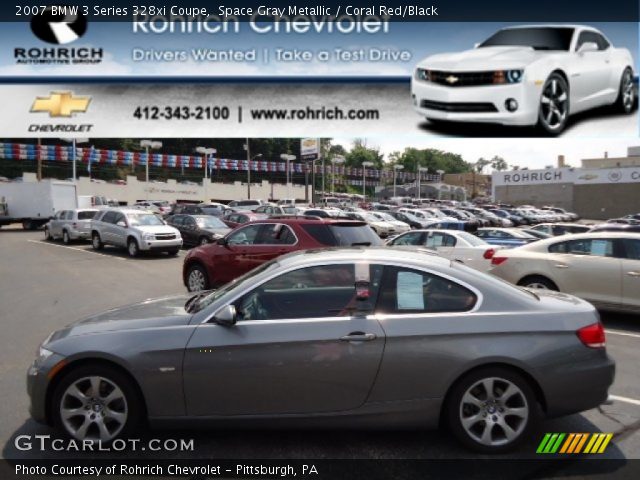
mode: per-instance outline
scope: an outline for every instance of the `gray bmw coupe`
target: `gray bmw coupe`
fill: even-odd
[[[541,419],[588,410],[604,402],[614,378],[615,365],[606,353],[604,331],[594,308],[585,301],[559,292],[525,290],[425,251],[377,248],[346,248],[291,253],[263,265],[213,292],[150,300],[90,317],[51,334],[40,347],[38,355],[27,375],[32,417],[52,425],[75,439],[107,443],[132,434],[142,420],[154,426],[209,424],[213,426],[431,428],[444,421],[463,444],[480,452],[502,452],[518,446]]]

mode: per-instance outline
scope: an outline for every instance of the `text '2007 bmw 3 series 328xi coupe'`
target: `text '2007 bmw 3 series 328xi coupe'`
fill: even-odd
[[[38,356],[27,373],[32,415],[37,421],[53,424],[63,433],[79,440],[107,442],[131,434],[144,418],[154,426],[173,425],[274,427],[431,428],[443,421],[466,447],[489,453],[508,451],[530,436],[539,420],[594,408],[605,401],[614,378],[614,364],[605,351],[605,334],[594,307],[581,299],[558,292],[525,290],[426,251],[355,247],[294,252],[264,264],[212,292],[150,300],[94,316],[52,333],[40,346]]]
[[[614,47],[602,33],[590,27],[551,25],[547,26],[521,26],[502,29],[474,48],[468,51],[432,55],[419,63],[412,78],[412,94],[414,107],[419,114],[434,122],[441,121],[493,123],[518,126],[539,126],[543,134],[556,135],[563,131],[570,115],[609,104],[624,113],[632,113],[636,100],[632,55],[627,49]]]

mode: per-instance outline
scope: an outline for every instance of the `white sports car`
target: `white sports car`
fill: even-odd
[[[500,30],[475,48],[464,52],[432,55],[419,63],[412,78],[412,96],[415,110],[431,121],[481,122],[509,125],[538,125],[546,134],[557,135],[565,128],[569,115],[604,105],[614,105],[620,112],[629,113],[635,108],[635,93],[633,60],[629,50],[622,48],[614,48],[602,33],[590,27],[570,25],[550,25],[546,26],[517,26]]]

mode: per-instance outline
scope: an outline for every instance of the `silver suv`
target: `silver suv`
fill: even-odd
[[[130,256],[135,257],[142,251],[163,251],[175,256],[182,245],[182,239],[179,231],[173,227],[169,226],[157,215],[151,212],[132,208],[103,209],[93,220],[91,224],[91,236],[93,249],[100,250],[106,245],[111,245],[121,247],[126,247]]]
[[[71,241],[80,239],[87,240],[90,238],[91,226],[91,221],[98,212],[98,209],[77,209],[73,210],[64,210],[58,211],[44,227],[45,240],[55,240],[61,238],[65,244],[69,244]]]

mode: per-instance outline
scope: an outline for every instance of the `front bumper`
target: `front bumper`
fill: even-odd
[[[177,239],[167,240],[149,240],[143,239],[140,243],[140,251],[169,251],[181,248],[182,246],[182,237]]]
[[[493,123],[508,125],[533,125],[537,123],[539,102],[542,87],[524,79],[522,83],[514,84],[462,87],[449,87],[412,78],[412,97],[414,108],[419,114],[430,119],[459,122],[470,122]],[[518,104],[517,110],[513,112],[508,111],[505,105],[506,99],[515,99]]]
[[[29,368],[26,381],[27,387],[27,392],[30,400],[29,411],[31,416],[37,423],[48,424],[50,421],[47,414],[47,393],[51,380],[48,376],[49,372],[57,365],[65,359],[62,356],[54,353],[41,364],[36,359]]]

